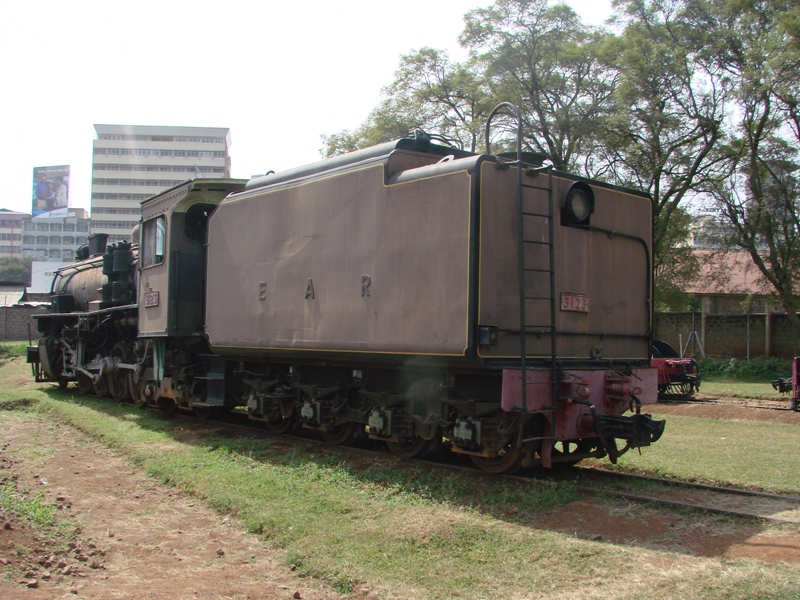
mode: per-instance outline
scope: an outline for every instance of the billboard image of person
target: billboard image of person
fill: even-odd
[[[69,204],[69,184],[70,166],[35,167],[33,171],[32,215],[36,216],[56,210],[68,208]]]

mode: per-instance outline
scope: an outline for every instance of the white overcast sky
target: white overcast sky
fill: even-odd
[[[424,46],[447,50],[454,61],[466,57],[457,40],[467,10],[493,5],[493,0],[307,0],[294,2],[283,0],[11,0],[2,2],[0,124],[4,139],[0,145],[3,186],[0,208],[30,212],[33,167],[71,165],[70,206],[90,208],[93,124],[122,124],[227,127],[231,129],[232,176],[244,178],[272,169],[276,171],[319,160],[320,136],[359,126],[379,101],[381,88],[391,82],[401,56]],[[567,0],[586,23],[602,24],[611,12],[609,0]]]

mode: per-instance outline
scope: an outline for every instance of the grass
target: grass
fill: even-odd
[[[800,446],[800,426],[758,421],[732,421],[663,415],[667,422],[665,433],[657,444],[641,453],[630,452],[620,458],[619,464],[623,469],[670,477],[774,491],[800,494],[800,461],[797,457]],[[658,419],[658,406],[652,411]]]
[[[28,341],[7,341],[0,344],[0,358],[7,358],[13,356],[25,356],[29,344]]]
[[[20,493],[12,479],[3,476],[0,480],[0,510],[8,516],[36,528],[45,537],[51,540],[69,538],[74,536],[75,528],[72,522],[61,517],[56,507],[46,502],[44,496],[40,494],[33,496]]]
[[[546,523],[549,510],[573,499],[572,490],[551,484],[534,485],[485,480],[418,466],[408,462],[345,460],[338,455],[272,438],[225,437],[211,427],[205,436],[153,413],[81,397],[46,386],[18,387],[0,383],[0,402],[42,418],[69,423],[122,454],[159,481],[196,495],[285,551],[287,564],[295,564],[302,574],[327,579],[340,593],[349,593],[365,583],[379,598],[526,598],[544,596],[559,598],[662,598],[687,597],[796,598],[800,566],[723,561],[616,544],[594,542],[532,526],[532,519]],[[722,422],[708,432],[708,422],[670,417],[667,432],[658,445],[623,459],[653,472],[678,472],[685,476],[696,474],[716,480],[746,478],[757,471],[756,464],[791,447],[787,462],[796,456],[798,438],[786,433]],[[786,488],[800,480],[792,469],[787,476],[761,474],[760,485]],[[724,448],[734,465],[723,470],[719,460],[706,460]],[[11,381],[25,368],[16,361],[0,369],[0,381],[15,368]],[[738,467],[745,450],[751,454],[745,467]],[[739,444],[719,440],[726,436],[743,440]]]
[[[789,400],[791,394],[782,394],[773,389],[769,381],[745,381],[728,377],[718,376],[703,376],[700,388],[700,393],[704,395],[723,397],[762,399],[782,399]]]

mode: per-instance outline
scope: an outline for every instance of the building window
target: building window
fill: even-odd
[[[51,236],[50,239],[50,245],[61,245],[61,237],[59,236]]]
[[[51,223],[50,228],[51,231],[61,231],[62,229],[62,224],[60,223]]]
[[[75,237],[71,236],[64,236],[62,239],[63,245],[75,245]]]
[[[46,245],[48,243],[48,239],[47,236],[36,236],[36,244],[42,245]]]

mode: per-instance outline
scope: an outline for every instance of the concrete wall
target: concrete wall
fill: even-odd
[[[692,341],[687,350],[687,355],[700,356],[700,350],[697,344],[698,339],[707,356],[719,356],[743,358],[761,356],[780,356],[789,358],[798,355],[798,341],[785,314],[739,314],[713,315],[687,312],[685,313],[657,313],[655,317],[655,338],[667,342],[678,350],[681,340],[685,348],[688,339]],[[697,333],[697,339],[692,336],[693,331]]]
[[[21,305],[8,306],[0,307],[0,341],[15,341],[28,340],[29,336],[28,324],[30,323],[31,336],[35,342],[38,338],[38,334],[36,329],[36,325],[32,318],[32,315],[46,311],[46,307],[41,308]]]

